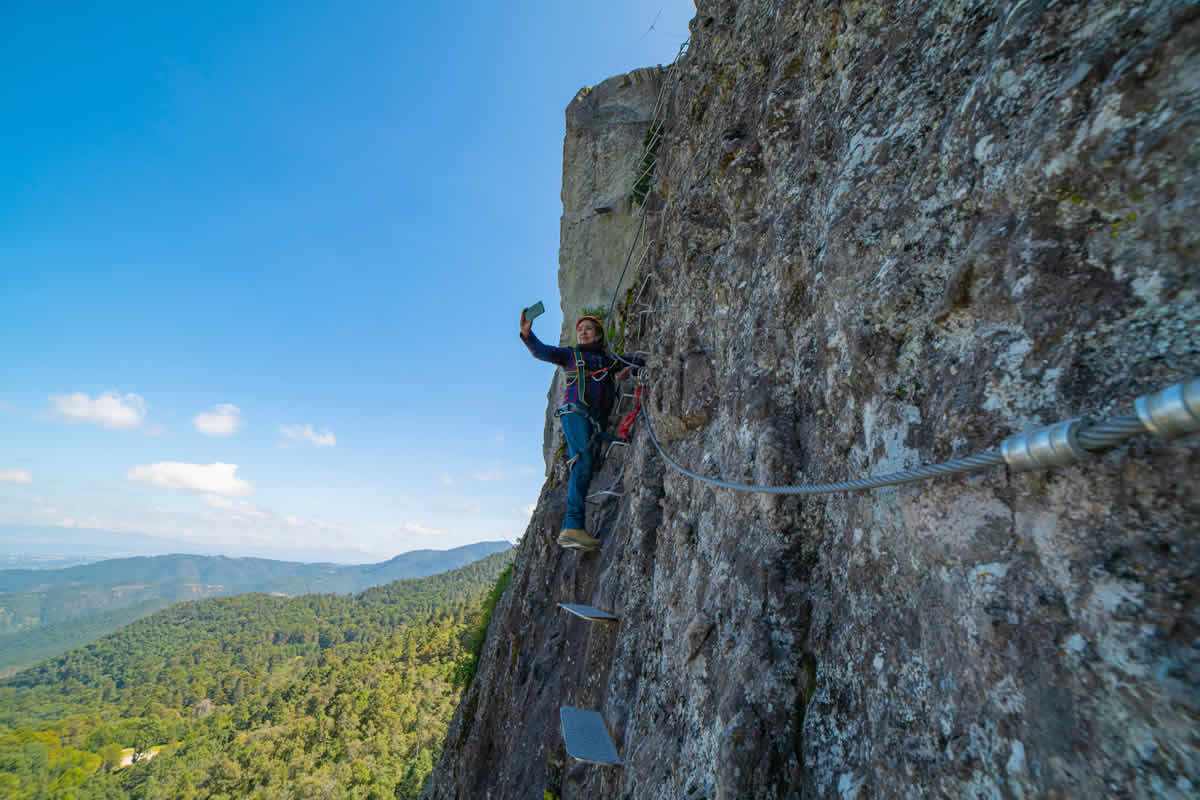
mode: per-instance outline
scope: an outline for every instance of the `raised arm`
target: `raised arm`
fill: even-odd
[[[542,343],[532,331],[532,322],[526,319],[522,310],[520,321],[520,338],[530,352],[535,358],[564,367],[571,367],[574,363],[574,359],[569,349],[551,346]]]

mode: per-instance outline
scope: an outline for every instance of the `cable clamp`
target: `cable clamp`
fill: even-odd
[[[1046,468],[1071,465],[1089,457],[1089,453],[1078,443],[1078,432],[1093,423],[1087,417],[1080,417],[1045,428],[1008,437],[1001,444],[1001,452],[1007,465],[1015,471],[1029,471]]]
[[[1160,438],[1169,439],[1200,431],[1200,377],[1190,381],[1178,383],[1154,393],[1137,398],[1134,404],[1137,414],[1143,424],[1151,433]]]

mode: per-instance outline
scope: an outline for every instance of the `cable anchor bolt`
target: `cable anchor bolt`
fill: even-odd
[[[1078,442],[1078,433],[1093,422],[1088,418],[1080,417],[1037,430],[1014,435],[1007,438],[1001,443],[1001,452],[1007,465],[1015,471],[1027,471],[1071,465],[1091,456]]]
[[[1136,413],[1147,430],[1159,438],[1170,439],[1200,431],[1200,378],[1195,378],[1189,381],[1178,383],[1153,393],[1135,399]]]

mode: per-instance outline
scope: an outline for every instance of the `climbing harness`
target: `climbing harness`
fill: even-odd
[[[614,362],[595,370],[590,371],[581,351],[578,347],[571,347],[574,359],[574,369],[568,375],[567,386],[578,386],[579,403],[585,406],[590,406],[586,399],[586,382],[589,377],[594,381],[599,382],[606,378]]]
[[[592,425],[595,433],[600,433],[601,429],[601,425],[592,415],[588,406],[573,402],[569,402],[558,408],[554,413],[554,417],[559,418],[568,414],[579,414],[586,418]]]
[[[586,379],[585,377],[587,368],[586,361],[583,359],[581,351],[577,348],[571,348],[574,356],[575,370],[574,381],[568,381],[568,386],[573,384],[578,386],[578,397],[584,406],[588,405],[586,401]]]

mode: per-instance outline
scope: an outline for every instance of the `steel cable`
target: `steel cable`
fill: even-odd
[[[1126,416],[1103,421],[1097,424],[1091,425],[1081,430],[1078,435],[1079,444],[1088,451],[1103,451],[1117,445],[1126,440],[1147,431],[1146,427],[1138,417],[1130,417]]]
[[[648,402],[642,402],[642,415],[650,439],[659,455],[672,467],[683,474],[710,485],[745,492],[807,496],[878,488],[909,483],[932,478],[963,474],[1005,464],[1005,459],[1000,450],[993,450],[932,465],[855,480],[821,484],[807,484],[780,486],[755,485],[722,480],[702,475],[684,467],[668,455],[657,438],[647,410]],[[1078,433],[1078,440],[1081,446],[1093,453],[1108,450],[1148,430],[1139,418],[1126,416],[1111,419],[1087,426]]]
[[[823,484],[807,484],[780,486],[755,485],[722,480],[702,475],[684,467],[668,455],[658,440],[649,417],[645,400],[642,405],[642,415],[650,439],[660,456],[671,466],[683,474],[710,485],[737,491],[758,493],[807,496],[878,488],[909,483],[936,477],[965,473],[989,468],[1004,463],[1004,459],[999,451],[992,451],[910,470],[906,470],[855,480]]]

